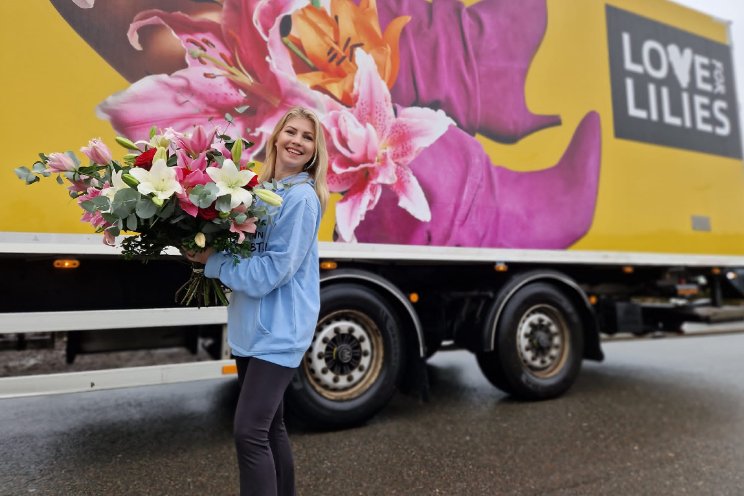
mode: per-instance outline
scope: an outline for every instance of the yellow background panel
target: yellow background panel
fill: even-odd
[[[692,10],[664,0],[547,0],[548,22],[546,33],[530,68],[526,84],[527,104],[533,113],[561,115],[562,125],[534,133],[515,144],[503,145],[478,137],[494,164],[525,171],[550,167],[560,159],[581,119],[591,110],[600,113],[602,130],[602,158],[598,198],[592,228],[572,249],[651,251],[658,252],[744,254],[744,171],[740,160],[614,138],[605,15],[606,3],[725,44],[729,38],[726,26]],[[129,84],[74,32],[46,0],[0,2],[0,16],[14,20],[0,32],[0,62],[5,69],[0,92],[3,145],[2,167],[4,202],[0,203],[0,231],[90,233],[92,228],[79,221],[81,210],[67,195],[64,187],[49,179],[27,187],[11,172],[16,166],[33,164],[37,152],[77,150],[92,137],[102,137],[119,158],[125,152],[114,144],[111,125],[95,116],[96,105]],[[320,240],[332,240],[333,206],[340,196],[334,194],[321,228]],[[712,232],[692,231],[692,215],[710,217]]]

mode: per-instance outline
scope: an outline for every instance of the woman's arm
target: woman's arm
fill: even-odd
[[[213,278],[219,278],[223,283],[234,291],[241,291],[255,298],[259,298],[288,282],[296,272],[317,238],[319,210],[312,188],[307,188],[309,192],[290,192],[285,198],[285,203],[270,232],[266,250],[234,265],[232,256],[221,253],[215,253],[210,256],[205,267],[205,276]]]

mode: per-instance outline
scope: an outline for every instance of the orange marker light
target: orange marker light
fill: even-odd
[[[320,268],[323,270],[333,270],[337,268],[337,263],[333,261],[324,261],[320,263]]]
[[[624,266],[622,270],[623,270],[624,273],[629,274],[633,273],[634,271],[634,267],[632,266]]]
[[[494,266],[494,270],[497,272],[507,272],[508,270],[508,266],[504,263],[496,263]]]
[[[419,300],[419,294],[415,292],[413,292],[409,294],[409,300],[413,303],[417,303]]]
[[[237,374],[237,366],[235,365],[226,365],[222,367],[222,374],[224,375]]]
[[[61,269],[74,269],[79,268],[80,264],[79,260],[75,259],[55,259],[53,263],[54,268]]]

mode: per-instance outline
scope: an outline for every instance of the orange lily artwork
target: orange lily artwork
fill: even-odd
[[[354,77],[358,69],[353,52],[360,47],[373,58],[383,81],[390,89],[397,79],[399,64],[399,39],[403,28],[410,20],[409,16],[396,17],[389,23],[383,33],[379,21],[376,0],[363,0],[357,5],[351,0],[330,0],[330,13],[315,2],[293,13],[291,17],[291,30],[284,24],[282,31],[282,40],[293,55],[293,63],[298,79],[312,88],[324,91],[346,105],[351,105]]]

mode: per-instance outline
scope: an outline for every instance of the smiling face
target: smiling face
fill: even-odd
[[[295,117],[288,120],[277,136],[275,144],[276,152],[275,179],[280,179],[301,172],[305,165],[313,160],[315,149],[315,131],[313,122],[303,117]]]

